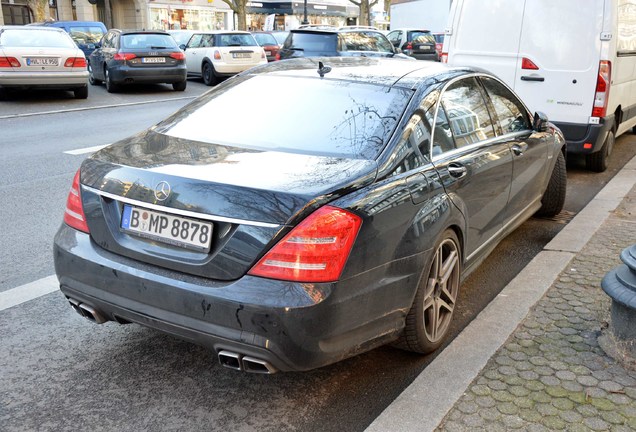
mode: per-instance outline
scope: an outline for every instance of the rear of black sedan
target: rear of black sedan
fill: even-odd
[[[278,62],[248,71],[226,82],[147,131],[106,148],[85,161],[75,177],[62,227],[55,238],[54,258],[61,289],[77,312],[96,322],[139,323],[215,349],[223,366],[257,373],[311,369],[332,363],[391,341],[418,352],[429,352],[441,343],[451,317],[463,265],[467,263],[461,247],[468,227],[466,217],[446,193],[439,174],[415,144],[421,132],[413,128],[413,118],[427,102],[435,106],[435,94],[450,81],[473,72],[435,64],[357,58],[327,60],[331,70],[311,59]],[[236,116],[247,104],[253,113],[281,112],[282,125],[273,129],[268,115]],[[545,191],[555,161],[536,179]],[[269,88],[277,88],[277,102],[264,96]],[[541,205],[539,195],[528,206],[534,213]],[[414,315],[433,314],[413,324]],[[429,299],[435,300],[435,310],[429,309]]]

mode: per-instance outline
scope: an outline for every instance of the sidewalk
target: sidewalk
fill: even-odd
[[[636,158],[629,162],[601,192],[546,247],[413,383],[409,388],[370,425],[367,431],[500,431],[515,430],[538,431],[636,431],[636,371],[627,370],[605,353],[599,345],[598,338],[607,327],[611,301],[599,285],[606,272],[621,264],[619,253],[636,242]]]

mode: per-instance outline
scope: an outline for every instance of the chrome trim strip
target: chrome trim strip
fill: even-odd
[[[161,206],[127,198],[99,190],[85,185],[81,185],[81,188],[101,196],[107,198],[133,205],[172,214],[177,214],[183,216],[206,220],[219,222],[223,222],[269,228],[277,228],[282,226],[284,224],[277,224],[254,221],[250,221],[234,218],[230,218],[221,216],[204,214],[190,211]]]

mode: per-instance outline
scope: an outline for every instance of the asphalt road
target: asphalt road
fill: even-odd
[[[213,352],[136,325],[93,325],[73,312],[59,292],[55,292],[0,312],[0,429],[10,431],[114,430],[333,431],[361,431],[393,400],[432,359],[385,347],[309,373],[290,373],[265,376],[239,373],[220,367]],[[173,92],[169,86],[149,86],[109,96],[102,87],[91,87],[88,101],[77,101],[64,92],[18,95],[0,105],[0,220],[3,224],[3,234],[0,238],[0,292],[52,275],[51,241],[61,221],[71,179],[86,154],[70,155],[66,151],[107,144],[146,128],[188,102],[189,98],[208,89],[199,82],[190,81],[185,94]],[[463,285],[453,332],[459,332],[608,181],[619,168],[636,153],[636,137],[629,134],[618,139],[608,172],[597,174],[584,171],[581,161],[571,160],[568,165],[568,196],[563,217],[552,220],[531,219],[510,235]]]

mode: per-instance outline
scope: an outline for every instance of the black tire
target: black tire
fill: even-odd
[[[95,78],[93,72],[92,68],[89,63],[88,65],[89,79],[89,83],[94,86],[101,85],[102,81]]]
[[[567,181],[566,162],[563,153],[560,152],[553,170],[547,187],[543,195],[541,202],[542,206],[537,212],[537,216],[548,217],[553,217],[562,211],[565,200]]]
[[[202,66],[202,76],[204,84],[208,86],[212,86],[218,84],[218,79],[216,76],[213,65],[208,62],[204,62]]]
[[[459,292],[461,265],[461,255],[460,244],[454,231],[448,228],[437,241],[434,248],[434,254],[428,267],[419,284],[413,303],[405,321],[405,327],[400,337],[394,344],[398,348],[419,353],[426,354],[436,350],[443,342],[449,330]]]
[[[172,84],[173,90],[176,91],[185,91],[185,90],[187,86],[187,80],[184,80],[184,81],[173,83]]]
[[[107,92],[112,93],[114,93],[118,91],[119,87],[111,81],[110,74],[109,75],[108,69],[105,69],[104,73],[105,79],[105,83]]]
[[[87,99],[88,97],[88,86],[83,86],[83,87],[75,89],[74,90],[74,98],[77,99]]]
[[[600,151],[586,155],[586,166],[588,170],[595,172],[602,172],[606,170],[608,165],[608,159],[612,152],[615,141],[615,132],[612,128],[608,133],[602,147]]]

